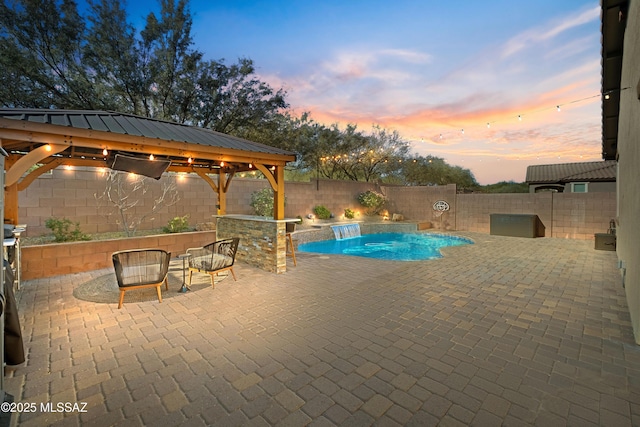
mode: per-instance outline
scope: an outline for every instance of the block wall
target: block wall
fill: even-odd
[[[216,231],[206,231],[204,232],[195,232],[159,235],[99,241],[75,242],[46,245],[26,246],[21,248],[22,264],[21,278],[25,280],[69,274],[106,268],[113,266],[111,256],[113,252],[132,249],[155,248],[163,249],[172,253],[172,259],[185,252],[187,248],[203,246],[216,240]]]
[[[593,239],[595,233],[607,232],[611,218],[616,218],[616,197],[615,192],[569,193],[475,194],[457,194],[455,185],[423,187],[381,186],[371,183],[344,181],[321,180],[308,182],[286,182],[285,187],[286,200],[285,217],[306,217],[318,205],[324,205],[339,218],[346,208],[363,211],[357,201],[358,194],[368,190],[380,191],[389,199],[388,214],[400,213],[406,220],[430,223],[434,229],[489,232],[490,213],[536,213],[545,226],[547,237]],[[51,233],[45,226],[46,219],[53,217],[64,217],[79,223],[82,231],[89,234],[119,230],[114,211],[96,198],[105,190],[105,176],[95,169],[66,171],[62,168],[37,178],[26,190],[19,193],[19,216],[21,223],[27,223],[27,237]],[[157,214],[148,217],[139,229],[157,229],[167,225],[168,221],[174,217],[188,215],[190,225],[202,230],[210,229],[217,211],[217,196],[204,180],[194,175],[175,175],[161,179],[175,179],[180,198],[179,204],[161,209]],[[267,180],[234,177],[227,194],[227,214],[254,214],[250,204],[252,192],[268,186]],[[148,212],[160,190],[160,183],[153,181],[149,194],[135,209],[141,215]],[[433,209],[433,204],[441,199],[449,204],[450,210],[439,216]]]

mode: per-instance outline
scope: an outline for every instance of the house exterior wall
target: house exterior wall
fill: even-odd
[[[640,345],[640,178],[640,103],[638,91],[640,90],[640,32],[640,1],[631,0],[629,6],[625,35],[621,83],[621,87],[630,89],[621,91],[620,96],[620,108],[618,138],[618,226],[617,253],[622,265],[621,272],[623,277],[628,304],[636,342]]]

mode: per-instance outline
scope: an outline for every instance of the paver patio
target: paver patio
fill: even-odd
[[[635,345],[615,253],[594,250],[592,241],[513,238],[474,233],[455,233],[473,238],[476,244],[445,249],[443,259],[409,263],[298,253],[298,266],[279,276],[239,263],[236,268],[237,283],[230,277],[211,287],[158,301],[128,302],[118,311],[117,305],[86,302],[73,297],[73,288],[106,270],[25,282],[18,296],[28,361],[25,365],[8,371],[4,387],[20,403],[86,403],[86,413],[41,412],[13,414],[21,426],[66,425],[284,425],[422,425],[602,425],[621,426],[640,425],[640,347]],[[175,293],[179,285],[171,282],[168,293]]]

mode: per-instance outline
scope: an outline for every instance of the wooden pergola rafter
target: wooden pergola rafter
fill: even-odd
[[[274,191],[274,219],[284,219],[284,168],[287,163],[296,159],[293,153],[203,129],[140,117],[109,112],[50,110],[30,110],[0,109],[0,145],[9,155],[5,163],[5,218],[14,224],[18,224],[18,192],[24,190],[39,176],[48,171],[61,166],[76,166],[109,168],[113,153],[147,159],[152,154],[156,160],[171,160],[167,171],[194,173],[205,180],[218,197],[218,214],[226,214],[226,193],[235,174],[239,172],[257,170],[263,173]],[[217,182],[211,177],[217,175]],[[41,166],[32,170],[34,165]]]

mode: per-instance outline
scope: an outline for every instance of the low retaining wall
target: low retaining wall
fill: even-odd
[[[113,252],[130,249],[157,248],[171,252],[173,259],[185,252],[187,248],[203,246],[216,240],[216,231],[202,231],[127,238],[108,240],[51,244],[22,247],[21,254],[21,261],[22,267],[21,276],[22,280],[27,280],[88,271],[112,267],[111,256]]]

